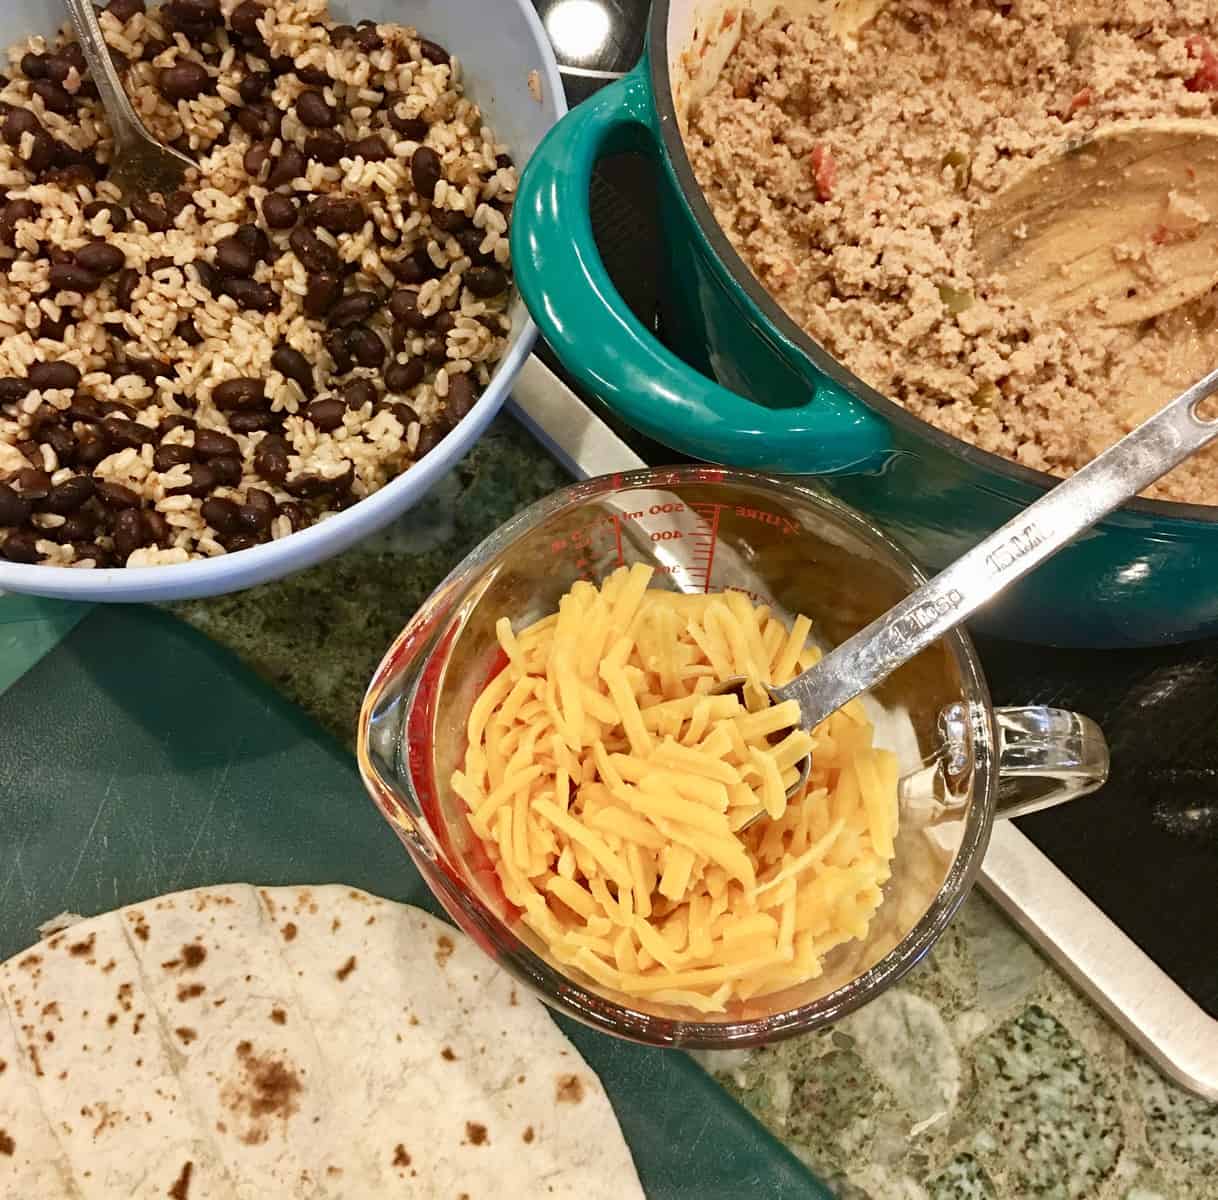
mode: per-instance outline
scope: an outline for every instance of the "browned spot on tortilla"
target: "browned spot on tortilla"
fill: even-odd
[[[297,931],[296,925],[292,922],[287,922],[282,928],[281,932],[285,941],[291,941],[296,937]]]
[[[455,1052],[448,1046],[444,1046],[440,1055],[447,1061],[455,1061],[456,1057]]]
[[[141,914],[136,913],[131,915],[131,919],[133,924],[133,931],[136,937],[143,941],[147,941],[150,935],[149,927]]]
[[[197,1032],[193,1029],[189,1027],[179,1027],[174,1031],[178,1038],[185,1044],[189,1044],[197,1038]]]
[[[412,1013],[409,1018],[409,1024],[412,1026],[416,1026],[420,1023],[416,1015]]]
[[[69,955],[76,957],[85,957],[92,954],[95,942],[96,933],[90,933],[85,939],[69,946]]]
[[[488,1133],[485,1125],[477,1122],[466,1122],[466,1139],[471,1145],[478,1146],[485,1145],[488,1141]]]
[[[298,1098],[304,1088],[295,1070],[284,1061],[268,1056],[255,1055],[251,1042],[244,1040],[237,1044],[238,1077],[223,1087],[221,1099],[232,1113],[248,1120],[239,1137],[244,1144],[254,1145],[266,1142],[270,1133],[270,1121],[277,1117],[285,1121],[299,1111]]]
[[[110,1013],[107,1018],[106,1022],[108,1026],[112,1026],[118,1022],[118,1013]]]
[[[55,1043],[55,1035],[53,1030],[46,1030],[44,1034],[45,1041],[49,1044]]]
[[[578,1103],[583,1100],[584,1091],[582,1081],[574,1074],[558,1076],[556,1090],[556,1100],[561,1103]]]
[[[19,965],[22,969],[31,970],[42,962],[41,956],[36,954],[29,954],[20,960]]]
[[[282,1025],[286,1023],[286,1012],[281,1008],[277,1007],[272,1009],[270,1016],[272,1021],[277,1024]]]
[[[15,1143],[12,1137],[4,1130],[0,1130],[0,1154],[11,1157],[14,1153],[15,1149]]]
[[[42,1077],[44,1073],[41,1064],[38,1049],[35,1045],[31,1044],[26,1048],[36,1076]]]
[[[139,1035],[146,1014],[140,1013],[134,1017],[133,1024],[133,1035]]]
[[[177,1179],[169,1191],[168,1195],[173,1200],[188,1200],[191,1178],[193,1170],[193,1163],[188,1160],[183,1165]]]
[[[518,1006],[518,995],[515,987],[512,987],[509,995],[509,1002],[510,1006]]]
[[[395,1145],[393,1160],[393,1165],[399,1167],[408,1167],[411,1163],[411,1157],[402,1144]]]
[[[186,968],[194,968],[200,965],[206,958],[206,950],[201,944],[192,943],[183,946],[181,952],[183,963]]]
[[[114,970],[117,964],[115,959],[111,958],[101,969],[103,973],[109,973]]]
[[[450,937],[446,934],[442,934],[437,937],[435,956],[436,961],[441,967],[445,966],[448,959],[454,951],[455,947],[454,943]]]
[[[117,990],[117,1000],[122,1010],[127,1012],[131,1011],[132,1005],[133,984],[130,982],[125,982],[120,984]]]
[[[0,1059],[0,1074],[3,1074],[7,1068],[7,1061],[3,1059]]]
[[[336,932],[341,926],[341,920],[338,918],[333,918],[331,925],[331,932]]]
[[[356,960],[355,956],[351,956],[340,968],[336,970],[336,977],[341,981],[345,981],[348,976],[353,972],[356,967]]]
[[[205,985],[198,983],[191,983],[193,984],[180,986],[177,991],[177,1000],[181,1002],[198,997],[205,991]]]
[[[375,913],[374,915],[369,915],[365,923],[367,927],[375,923],[376,919]]]
[[[529,1125],[524,1131],[522,1135],[522,1139],[526,1144],[530,1144],[534,1141],[535,1135],[533,1126]]]

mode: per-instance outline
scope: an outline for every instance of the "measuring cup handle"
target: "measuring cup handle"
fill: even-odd
[[[887,423],[827,380],[804,404],[773,408],[747,400],[694,370],[664,347],[635,317],[613,285],[597,249],[590,216],[590,186],[598,160],[622,149],[643,149],[664,163],[645,57],[639,68],[578,106],[553,128],[532,156],[519,182],[511,235],[515,280],[536,323],[569,372],[637,429],[661,443],[701,459],[757,469],[818,474],[875,464],[892,449]]]
[[[1098,790],[1108,779],[1110,760],[1107,742],[1099,726],[1088,717],[1066,710],[1040,706],[997,708],[993,714],[998,734],[998,785],[995,817],[1013,818],[1060,804]]]

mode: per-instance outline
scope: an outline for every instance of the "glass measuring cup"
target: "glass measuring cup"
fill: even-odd
[[[880,744],[896,752],[901,770],[901,825],[891,881],[867,937],[834,950],[821,976],[786,991],[740,1003],[716,1015],[618,993],[551,959],[537,937],[517,920],[449,782],[465,752],[465,724],[475,698],[502,662],[493,625],[504,614],[519,628],[557,610],[559,599],[579,578],[598,582],[619,566],[643,561],[656,567],[655,584],[687,593],[737,588],[788,616],[806,612],[825,646],[837,645],[913,590],[923,578],[903,552],[850,509],[806,486],[718,468],[692,467],[637,472],[578,483],[534,505],[492,534],[449,575],[393,644],[371,682],[360,716],[358,756],[366,786],[448,913],[495,960],[554,1007],[611,1033],[654,1044],[722,1048],[767,1042],[833,1021],[890,985],[919,960],[942,932],[975,880],[994,819],[1091,792],[1107,778],[1108,756],[1102,733],[1085,717],[1046,708],[994,709],[968,635],[956,630],[906,664],[866,699]]]

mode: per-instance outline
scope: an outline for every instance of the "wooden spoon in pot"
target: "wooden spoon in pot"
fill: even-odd
[[[975,246],[988,273],[1004,275],[1007,294],[1031,306],[1046,307],[1053,318],[1087,307],[1102,326],[1119,326],[1157,317],[1218,287],[1218,125],[1208,120],[1166,120],[1123,125],[1104,130],[1038,161],[977,216]]]

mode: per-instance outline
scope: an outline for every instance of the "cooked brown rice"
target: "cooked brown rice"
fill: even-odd
[[[152,565],[216,555],[286,535],[373,492],[416,461],[468,412],[507,345],[508,219],[516,184],[515,166],[462,88],[459,62],[443,48],[398,25],[334,26],[323,0],[174,0],[149,13],[141,0],[112,0],[100,20],[135,108],[154,135],[193,156],[201,169],[178,193],[125,202],[105,176],[113,147],[99,101],[72,40],[35,37],[9,51],[10,79],[0,92],[0,552],[12,561],[72,565]]]

